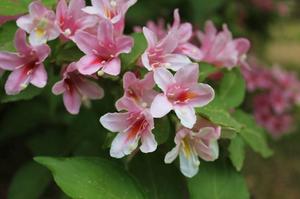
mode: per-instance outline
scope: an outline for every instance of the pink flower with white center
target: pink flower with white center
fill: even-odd
[[[205,28],[205,32],[198,32],[197,34],[198,38],[201,42],[202,45],[200,49],[202,53],[203,57],[202,57],[201,61],[213,64],[219,67],[224,67],[230,69],[238,65],[247,65],[246,60],[245,62],[246,57],[246,53],[247,53],[250,47],[250,43],[247,39],[243,38],[233,39],[231,33],[228,29],[226,25],[223,26],[223,31],[218,33],[214,25],[211,21],[207,21]]]
[[[200,163],[199,157],[206,161],[213,161],[217,159],[219,155],[218,139],[220,138],[221,132],[221,127],[205,122],[204,125],[199,126],[196,131],[186,128],[182,127],[176,134],[174,141],[176,145],[171,151],[166,154],[164,162],[168,164],[173,162],[179,154],[180,165],[180,169],[183,174],[187,177],[191,177],[195,176],[198,172]]]
[[[7,70],[12,71],[7,80],[5,86],[6,93],[9,95],[13,95],[17,94],[23,90],[27,87],[29,83],[37,87],[42,88],[46,85],[47,81],[47,73],[44,67],[43,62],[48,56],[50,52],[50,48],[45,44],[37,46],[31,46],[27,44],[26,39],[26,34],[23,30],[19,29],[16,33],[15,38],[15,46],[17,50],[17,53],[4,52],[0,52],[0,68]]]
[[[167,68],[176,71],[183,67],[185,65],[191,63],[191,61],[185,56],[174,52],[178,45],[177,31],[169,31],[167,35],[163,38],[158,40],[158,36],[152,31],[148,28],[144,27],[143,32],[148,44],[148,48],[146,50],[143,54],[141,58],[142,63],[149,71],[154,70],[161,67]]]
[[[121,62],[118,56],[122,53],[128,53],[131,51],[133,44],[133,40],[131,37],[122,35],[116,35],[114,31],[113,25],[107,20],[101,20],[99,24],[97,35],[94,35],[84,31],[78,31],[75,35],[74,40],[77,45],[81,51],[83,51],[86,55],[79,60],[78,65],[78,69],[81,74],[88,75],[94,74],[100,70],[106,73],[114,76],[119,75],[121,68]]]
[[[82,30],[95,26],[97,22],[97,18],[93,17],[94,16],[89,16],[84,12],[82,10],[85,6],[85,1],[83,0],[71,0],[68,6],[65,0],[60,0],[57,6],[56,11],[56,22],[60,28],[60,32],[64,35],[64,39],[73,39],[74,35],[78,30]]]
[[[131,72],[126,72],[123,78],[123,80],[124,96],[117,101],[116,104],[117,109],[119,110],[123,109],[124,105],[125,104],[126,104],[128,100],[133,100],[136,104],[142,108],[149,108],[154,98],[158,93],[154,90],[153,89],[155,85],[152,72],[147,73],[144,78],[145,79],[138,79],[135,74]]]
[[[83,11],[89,14],[96,15],[104,19],[111,21],[111,23],[113,23],[115,27],[118,32],[122,32],[124,28],[125,20],[125,15],[127,11],[131,6],[135,4],[137,0],[92,0],[92,6],[88,6],[83,9]]]
[[[190,42],[191,39],[193,35],[193,29],[192,24],[188,23],[181,23],[180,17],[178,9],[177,8],[174,12],[174,22],[172,27],[173,31],[176,31],[178,35],[177,37],[178,39],[178,45],[174,52],[176,53],[185,55],[195,60],[200,61],[203,55],[199,48]]]
[[[49,10],[45,7],[38,1],[33,1],[29,6],[29,14],[21,17],[17,20],[17,25],[28,33],[30,34],[29,39],[30,44],[34,45],[38,45],[43,44],[50,40],[56,39],[59,35],[60,34],[58,26],[55,23],[55,13],[51,10]]]
[[[64,104],[67,110],[72,114],[78,114],[79,112],[82,101],[90,99],[94,100],[103,98],[104,92],[102,88],[97,84],[85,76],[79,74],[77,70],[76,63],[73,62],[68,66],[64,70],[62,76],[63,76],[62,80],[58,82],[53,86],[52,91],[55,95],[63,94],[63,98]]]
[[[126,106],[123,108],[128,112],[114,113],[109,113],[105,115],[100,118],[100,123],[107,129],[113,132],[119,132],[113,141],[111,145],[110,156],[117,158],[121,158],[128,155],[136,149],[141,139],[141,143],[140,149],[142,152],[147,153],[155,151],[157,147],[157,143],[153,134],[152,133],[152,129],[154,129],[154,123],[153,118],[147,109],[142,109],[132,100],[127,100]]]
[[[185,66],[181,69],[173,76],[171,72],[166,69],[162,68],[157,69],[154,73],[154,79],[158,86],[164,93],[157,95],[154,99],[151,106],[151,112],[154,118],[160,118],[166,115],[173,109],[180,120],[183,126],[188,128],[192,128],[196,122],[196,116],[194,108],[197,107],[202,107],[206,105],[214,99],[214,90],[207,84],[198,84],[199,70],[197,64],[190,64]]]

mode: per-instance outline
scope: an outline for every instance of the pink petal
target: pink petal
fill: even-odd
[[[0,68],[4,69],[5,70],[13,70],[23,65],[24,65],[24,60],[18,56],[18,55],[14,53],[4,52],[0,52]]]
[[[180,169],[181,171],[185,176],[190,178],[194,176],[198,173],[199,167],[200,162],[199,161],[197,154],[193,152],[187,158],[185,155],[183,151],[181,151],[179,155],[180,163]]]
[[[50,11],[45,7],[44,7],[40,1],[36,1],[32,2],[29,6],[29,11],[30,15],[31,15],[36,18],[40,18],[42,16],[47,12]]]
[[[186,65],[191,63],[190,59],[186,56],[178,54],[169,54],[164,56],[165,67],[174,70],[172,71],[177,71]]]
[[[97,8],[93,6],[88,6],[82,9],[82,10],[86,13],[93,15],[100,15],[101,13],[98,8]]]
[[[80,82],[76,82],[76,85],[80,91],[82,95],[86,96],[91,99],[99,99],[103,98],[104,94],[104,91],[99,85],[92,81],[87,79],[84,79]]]
[[[151,71],[152,69],[152,67],[151,67],[148,55],[148,53],[146,52],[142,54],[141,59],[143,65],[147,70]]]
[[[238,39],[235,39],[234,42],[236,46],[236,48],[238,51],[240,55],[247,53],[250,48],[250,44],[249,40],[242,38]]]
[[[97,50],[99,45],[98,46],[98,42],[97,37],[87,32],[83,31],[77,31],[74,37],[74,41],[77,45],[80,50],[86,54],[94,54],[95,50]]]
[[[30,80],[30,76],[29,76],[25,73],[23,68],[21,68],[13,71],[9,76],[6,82],[5,87],[6,93],[9,95],[13,95],[17,94],[23,90],[28,86]]]
[[[176,34],[178,34],[174,31],[173,33],[172,31],[170,32],[157,44],[156,48],[162,49],[164,54],[172,53],[176,48],[178,44],[178,39]]]
[[[203,55],[204,56],[202,51],[196,46],[190,43],[183,43],[185,44],[180,44],[176,50],[175,51],[176,53],[185,55],[197,61],[199,61],[203,59]]]
[[[164,159],[164,161],[166,164],[170,164],[171,163],[176,159],[179,154],[180,146],[178,145],[176,145],[172,150],[167,153]]]
[[[170,103],[165,95],[161,94],[158,94],[154,99],[151,105],[150,111],[153,117],[156,118],[160,118],[164,116],[170,112],[173,108],[172,104]]]
[[[176,82],[175,81],[171,72],[164,68],[159,68],[154,71],[154,79],[159,88],[165,92],[167,91],[169,85],[170,85]]]
[[[80,108],[81,104],[81,97],[78,92],[72,89],[72,90],[64,92],[63,98],[64,104],[69,113],[74,114],[74,115],[79,113]]]
[[[196,122],[196,116],[194,108],[193,108],[189,106],[174,106],[174,109],[177,116],[180,120],[182,125],[186,127],[192,129],[194,125]]]
[[[102,20],[99,22],[97,36],[98,41],[99,41],[104,44],[103,45],[107,44],[111,44],[115,43],[114,40],[113,26],[111,22],[107,20]]]
[[[133,84],[139,80],[137,79],[135,74],[132,72],[126,72],[123,77],[123,87],[125,90],[129,88],[128,87],[132,85]]]
[[[132,112],[136,112],[140,111],[141,108],[136,104],[134,100],[132,100],[132,99],[125,96],[121,98],[116,102],[116,107],[118,111],[126,110]]]
[[[148,44],[148,48],[152,48],[156,46],[156,44],[158,41],[157,37],[154,32],[149,29],[145,27],[143,27],[143,32]]]
[[[191,88],[191,92],[195,93],[198,96],[193,99],[190,100],[189,104],[194,107],[202,107],[210,103],[214,98],[215,94],[213,88],[207,84],[203,84],[201,83]]]
[[[16,23],[18,27],[24,30],[28,33],[30,33],[33,28],[33,20],[30,15],[26,15],[24,16],[23,16],[17,19]]]
[[[91,75],[97,72],[102,66],[101,60],[97,59],[99,58],[93,55],[85,55],[87,56],[83,56],[76,64],[79,72],[84,75]]]
[[[144,153],[149,153],[155,151],[157,148],[157,143],[154,136],[151,132],[151,131],[149,132],[144,132],[141,137],[141,141],[142,145],[141,144],[140,150]]]
[[[141,83],[144,89],[152,89],[155,85],[154,79],[153,72],[148,72],[144,77],[143,81],[142,79],[141,82]]]
[[[49,55],[51,51],[50,47],[48,45],[44,44],[45,45],[40,45],[35,47],[34,49],[36,54],[39,59],[40,62],[43,62]]]
[[[57,3],[56,12],[56,19],[58,23],[64,22],[65,16],[66,18],[68,8],[67,4],[65,0],[60,0],[58,4]]]
[[[185,23],[181,25],[178,31],[179,39],[180,39],[180,43],[188,42],[191,38],[193,33],[192,26],[190,23]]]
[[[38,35],[36,34],[36,30],[35,32],[34,30],[30,32],[29,39],[29,43],[34,46],[38,46],[46,43],[48,39],[47,34],[42,35],[44,36]]]
[[[186,85],[190,84],[194,84],[198,82],[199,72],[199,68],[198,64],[187,64],[189,65],[185,65],[184,67],[177,71],[174,77],[176,82],[180,84]]]
[[[76,19],[82,16],[82,10],[85,6],[85,1],[83,0],[70,0],[69,4],[69,8],[68,13],[70,15]]]
[[[120,53],[130,53],[134,43],[134,41],[131,37],[125,36],[121,36],[116,39],[116,43],[118,50],[116,50]]]
[[[55,83],[53,87],[52,86],[52,91],[55,95],[59,95],[65,92],[66,90],[64,83],[64,80],[62,80],[60,81]]]
[[[115,132],[120,132],[126,130],[129,126],[128,118],[130,117],[130,113],[126,112],[128,113],[108,113],[100,118],[100,122],[104,127],[110,131]]]
[[[40,64],[34,71],[31,77],[30,83],[36,86],[37,87],[41,88],[45,87],[45,86],[47,82],[47,73],[45,69],[43,64]]]
[[[110,61],[105,63],[102,69],[104,72],[110,75],[116,76],[120,74],[121,66],[121,62],[119,58],[115,58]]]
[[[24,55],[30,55],[30,54],[32,50],[32,48],[27,44],[26,39],[26,34],[23,30],[19,29],[18,29],[15,35],[15,46],[18,52]]]
[[[128,155],[137,148],[138,144],[139,137],[137,134],[137,136],[133,138],[128,140],[128,133],[126,132],[121,132],[116,136],[111,145],[110,154],[113,157],[117,158],[121,158],[125,156],[126,155]]]

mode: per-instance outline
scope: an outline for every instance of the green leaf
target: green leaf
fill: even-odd
[[[12,16],[15,15],[26,13],[28,12],[28,5],[33,1],[31,0],[1,0],[0,13],[0,15]],[[46,6],[51,7],[56,4],[56,0],[42,0],[42,3]]]
[[[16,95],[6,95],[1,97],[1,103],[5,103],[18,101],[23,100],[30,100],[39,95],[42,93],[43,89],[35,87],[31,85],[29,85],[28,88],[27,88],[20,93]]]
[[[8,193],[8,199],[36,199],[40,198],[40,197],[47,187],[51,180],[51,176],[49,171],[45,168],[34,162],[29,162],[20,168],[14,176],[10,185]]]
[[[13,51],[15,50],[14,45],[14,39],[15,33],[17,29],[16,23],[14,22],[8,22],[1,26],[0,27],[0,50],[3,51]]]
[[[157,139],[158,144],[162,144],[166,142],[168,140],[170,132],[170,122],[167,116],[159,119],[155,119],[155,127],[152,132],[155,136],[156,141]]]
[[[133,179],[122,169],[116,165],[105,159],[97,158],[62,158],[40,157],[36,157],[35,161],[45,166],[51,170],[55,181],[58,185],[66,194],[72,198],[91,199],[144,199],[143,194]]]
[[[225,108],[229,109],[231,108],[235,108],[241,105],[244,99],[245,95],[246,88],[245,81],[241,73],[238,69],[234,69],[230,71],[226,71],[223,78],[220,83],[219,93],[219,97],[222,102],[224,102]]]
[[[218,71],[218,68],[217,67],[207,63],[201,62],[203,63],[199,63],[199,69],[200,73],[199,77],[199,81],[202,82],[210,75]]]
[[[216,99],[208,105],[204,107],[200,108],[197,108],[196,111],[199,114],[207,118],[214,123],[235,131],[238,132],[241,130],[241,124],[234,119],[229,112],[222,108],[222,106],[218,104],[217,99]]]
[[[206,163],[200,165],[199,173],[194,177],[188,180],[188,186],[190,194],[190,199],[249,199],[250,197],[243,177],[232,168],[227,165],[223,164],[211,163]]]
[[[151,153],[153,154],[141,154],[133,159],[130,165],[130,170],[137,179],[139,183],[143,186],[146,194],[146,199],[166,199],[185,198],[186,184],[184,178],[180,172],[171,164],[164,164],[163,157],[157,156],[158,154]]]
[[[250,115],[241,111],[236,111],[233,115],[237,121],[241,123],[243,126],[242,130],[241,130],[240,134],[244,141],[256,152],[260,153],[263,157],[267,157],[271,156],[273,152],[272,151],[269,147],[267,143],[266,135],[263,129],[257,125],[253,117]]]
[[[242,138],[238,135],[236,137],[231,140],[228,150],[229,150],[229,156],[232,163],[237,170],[238,171],[240,171],[242,169],[245,157],[245,144]]]
[[[134,33],[130,36],[132,36],[134,40],[134,45],[131,52],[128,54],[121,54],[122,67],[126,69],[127,69],[132,66],[136,63],[138,59],[146,49],[147,47],[147,43],[145,38],[143,34],[141,33]]]

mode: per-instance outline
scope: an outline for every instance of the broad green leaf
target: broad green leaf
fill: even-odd
[[[141,33],[133,33],[132,36],[134,40],[134,45],[131,52],[128,54],[121,54],[122,67],[126,69],[127,69],[135,64],[138,59],[146,49],[147,47],[147,43],[145,38],[143,34]]]
[[[49,171],[45,168],[38,164],[34,162],[29,162],[20,168],[16,173],[13,178],[9,188],[8,195],[8,199],[36,199],[40,198],[40,197],[47,187],[51,180],[51,175]]]
[[[170,132],[170,122],[167,116],[162,118],[158,119],[155,120],[155,127],[152,132],[155,136],[156,141],[157,139],[158,144],[162,144],[166,142],[168,140]]]
[[[268,157],[272,155],[273,151],[269,148],[264,130],[258,126],[257,125],[253,117],[242,111],[236,111],[233,115],[237,121],[241,123],[243,127],[240,134],[241,136],[244,140],[254,151],[259,153],[264,157]]]
[[[36,157],[35,161],[45,166],[51,170],[55,181],[60,188],[69,196],[72,198],[89,199],[144,199],[143,193],[133,179],[122,169],[108,160],[99,158],[62,158],[40,157]]]
[[[1,0],[0,13],[0,15],[12,16],[15,15],[26,13],[28,12],[28,5],[33,1],[31,0]],[[42,0],[42,3],[46,6],[51,7],[56,4],[56,0]]]
[[[177,169],[171,164],[165,164],[163,158],[154,153],[149,154],[141,154],[133,159],[130,165],[130,170],[137,179],[138,181],[143,187],[146,193],[147,199],[168,199],[185,198],[186,184],[184,178],[178,169]]]
[[[18,101],[23,100],[30,100],[35,97],[41,94],[43,90],[44,89],[39,88],[29,85],[28,88],[27,88],[18,94],[16,95],[6,95],[1,97],[1,103],[5,103]]]
[[[227,110],[223,109],[221,105],[218,104],[217,99],[216,99],[208,105],[204,107],[198,108],[196,110],[197,113],[207,118],[214,123],[222,126],[235,131],[238,132],[241,130],[241,124],[235,120]]]
[[[206,163],[200,164],[199,173],[194,177],[188,180],[188,186],[190,194],[190,199],[249,199],[250,197],[247,189],[246,184],[242,176],[238,173],[231,167],[229,165],[214,163]]]
[[[230,71],[226,71],[223,78],[220,83],[219,93],[219,97],[222,102],[224,102],[225,107],[229,109],[231,108],[235,108],[241,105],[244,99],[246,90],[245,81],[241,73],[238,69],[234,69]]]
[[[218,71],[218,68],[215,66],[205,63],[201,62],[200,64],[199,62],[199,71],[200,73],[199,78],[200,82],[202,82],[210,75]]]
[[[242,138],[238,135],[236,137],[231,140],[228,150],[229,150],[229,156],[231,161],[235,168],[239,171],[242,169],[245,157],[245,144]]]
[[[15,51],[14,44],[14,39],[15,33],[17,29],[16,23],[14,22],[8,22],[1,26],[0,27],[0,50],[3,51]]]

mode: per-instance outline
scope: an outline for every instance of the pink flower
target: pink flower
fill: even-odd
[[[103,89],[94,82],[86,77],[78,73],[76,65],[77,64],[73,62],[67,67],[65,69],[63,73],[63,79],[55,84],[52,89],[52,92],[56,95],[63,94],[63,98],[64,104],[67,110],[72,114],[78,114],[80,109],[81,103],[83,100],[92,99],[99,99],[103,98],[104,94],[104,93]]]
[[[60,29],[60,31],[63,35],[65,39],[73,39],[74,35],[78,30],[82,30],[95,26],[97,22],[97,20],[95,17],[89,16],[81,10],[85,7],[85,1],[83,0],[71,0],[68,6],[65,0],[60,0],[57,6],[56,11],[56,21]]]
[[[50,52],[50,49],[47,45],[31,46],[26,43],[26,33],[22,30],[19,29],[16,33],[15,38],[15,46],[18,52],[16,53],[4,52],[0,52],[0,66],[2,69],[12,71],[12,72],[9,76],[5,85],[5,90],[8,95],[12,95],[17,94],[27,87],[29,83],[30,83],[37,87],[41,88],[45,86],[47,82],[47,73],[44,67],[43,62],[48,56]]]
[[[219,155],[219,149],[217,140],[220,138],[221,132],[221,127],[212,124],[205,122],[201,125],[195,131],[193,130],[182,127],[177,133],[174,141],[176,145],[171,151],[166,154],[165,159],[165,163],[170,163],[174,161],[179,154],[180,164],[180,169],[183,174],[187,177],[192,177],[198,173],[200,162],[198,156],[206,161],[213,161],[217,159]]]
[[[74,41],[78,46],[86,55],[79,60],[78,65],[78,69],[81,74],[88,75],[95,73],[101,69],[105,73],[112,75],[119,75],[121,67],[120,59],[118,58],[119,54],[124,53],[129,53],[133,45],[133,39],[130,37],[122,35],[115,35],[113,26],[108,20],[103,20],[99,22],[98,32],[96,36],[84,31],[78,31],[75,35]]]
[[[168,68],[173,70],[176,71],[183,67],[185,65],[191,63],[191,62],[186,56],[179,54],[174,53],[175,49],[177,48],[178,44],[177,34],[176,31],[169,31],[167,35],[163,38],[159,40],[156,34],[148,28],[144,27],[143,30],[144,35],[146,38],[148,45],[148,47],[141,57],[142,63],[149,71],[154,70],[157,68],[162,67]]]
[[[174,12],[174,22],[172,27],[173,31],[177,31],[178,45],[174,52],[176,53],[185,55],[195,60],[199,61],[202,57],[203,56],[202,53],[199,48],[192,44],[190,41],[193,35],[193,29],[191,24],[189,23],[182,23],[181,25],[180,18],[180,17],[178,9],[177,8]]]
[[[131,6],[135,4],[137,0],[92,0],[92,6],[88,6],[83,9],[83,11],[89,14],[96,15],[102,18],[110,21],[114,24],[116,29],[121,33],[124,27],[124,23],[125,15],[127,11]]]
[[[147,153],[155,151],[157,147],[157,143],[151,131],[154,127],[154,123],[153,118],[147,109],[142,109],[136,105],[136,103],[132,100],[127,100],[127,105],[123,108],[128,112],[114,113],[109,113],[105,115],[100,118],[100,123],[107,129],[113,132],[119,132],[113,141],[111,145],[110,156],[117,158],[121,158],[124,156],[129,154],[137,148],[140,138],[141,142],[140,150],[145,153]]]
[[[207,21],[205,28],[205,32],[198,32],[197,35],[202,45],[200,49],[203,55],[201,61],[213,64],[219,67],[225,67],[230,69],[238,65],[245,65],[246,54],[250,47],[250,42],[246,39],[243,38],[233,39],[231,33],[228,29],[226,25],[223,26],[223,31],[218,33],[214,25],[211,21]]]
[[[188,128],[192,128],[196,122],[196,117],[194,107],[202,107],[206,105],[213,100],[214,96],[214,91],[209,85],[205,84],[198,84],[199,70],[197,64],[190,64],[183,67],[183,68],[176,72],[174,77],[171,72],[163,68],[157,69],[154,74],[154,79],[158,86],[164,93],[156,96],[152,103],[151,108],[151,112],[154,118],[160,118],[164,116],[172,110],[174,110],[176,114],[181,121],[182,125]]]
[[[60,34],[59,29],[55,23],[55,13],[52,11],[43,6],[40,1],[33,1],[29,6],[29,14],[21,17],[17,20],[17,25],[28,33],[30,34],[29,38],[29,42],[33,45],[39,45],[45,43],[49,40],[51,40],[56,39],[59,35]]]
[[[116,106],[118,110],[121,110],[127,102],[129,100],[133,100],[136,104],[142,108],[149,108],[154,98],[157,94],[157,92],[153,89],[155,85],[152,72],[146,74],[144,78],[144,79],[141,80],[136,78],[135,74],[131,72],[126,72],[123,78],[123,80],[124,96],[116,102]]]

